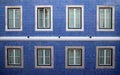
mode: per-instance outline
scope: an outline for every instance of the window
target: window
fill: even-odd
[[[6,46],[5,49],[6,47],[5,52],[5,57],[6,65],[5,63],[6,68],[23,68],[23,47],[21,46]]]
[[[53,60],[54,62],[53,57],[53,47],[45,46],[44,47],[42,46],[43,47],[37,46],[35,48],[35,67],[38,68],[53,68]]]
[[[97,6],[97,31],[114,31],[114,7],[112,6]]]
[[[83,28],[84,24],[83,22],[85,21],[83,21],[84,19],[83,20],[84,14],[84,10],[82,9],[84,9],[82,5],[67,5],[66,8],[66,30],[69,31],[83,31],[84,29],[83,30],[84,26]]]
[[[114,68],[114,64],[115,54],[115,48],[113,46],[109,46],[108,48],[108,46],[104,47],[100,46],[101,47],[97,47],[97,52],[96,50],[97,54],[96,60],[97,58],[96,63],[97,68]]]
[[[6,31],[22,31],[22,6],[6,6]]]
[[[36,16],[35,21],[35,30],[38,31],[52,31],[53,27],[52,22],[52,16],[53,18],[52,13],[52,9],[53,11],[52,6],[48,5],[44,5],[46,6],[36,6],[35,9],[36,9],[35,12],[35,18]]]
[[[66,68],[84,68],[84,47],[66,47]]]

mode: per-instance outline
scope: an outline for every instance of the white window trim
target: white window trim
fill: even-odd
[[[66,47],[65,52],[65,67],[66,69],[69,68],[67,69],[72,68],[84,68],[84,62],[85,64],[84,57],[84,53],[85,49],[84,46],[66,46],[65,49]],[[82,49],[82,66],[68,66],[68,59],[67,61],[68,55],[67,57],[68,53],[67,55],[68,49],[69,48],[78,48]]]
[[[112,69],[110,68],[114,69],[115,67],[115,46],[97,46],[96,49],[96,68],[99,69],[99,68],[104,69],[102,68],[106,69],[104,68],[108,69]],[[112,48],[113,50],[113,52],[112,55],[113,53],[112,58],[112,66],[99,66],[98,63],[98,49],[101,48]]]
[[[5,6],[5,31],[22,31],[22,6]],[[20,21],[20,29],[8,29],[7,20],[7,14],[8,16],[7,11],[8,8],[20,8],[20,16],[21,14],[20,18],[21,16]]]
[[[24,63],[23,54],[23,46],[5,46],[5,67],[8,68],[23,68],[24,66],[23,61]],[[11,66],[10,64],[10,67],[7,63],[8,59],[7,61],[7,49],[10,48],[20,48],[21,50],[21,66]]]
[[[35,68],[54,68],[54,50],[53,46],[35,46],[34,54],[35,56]],[[37,48],[51,48],[51,66],[38,66],[37,63]]]
[[[66,31],[84,31],[84,6],[82,5],[66,5]],[[70,7],[80,7],[82,10],[82,28],[80,29],[69,29],[68,26],[68,8]]]
[[[36,5],[35,8],[35,31],[53,31],[53,6],[51,5]],[[48,7],[51,9],[51,28],[49,29],[38,29],[37,26],[37,8],[45,8]]]
[[[101,5],[97,5],[97,27],[96,25],[97,31],[115,31],[115,7],[113,6],[109,6]],[[99,29],[99,8],[101,7],[106,7],[104,8],[108,7],[112,8],[112,29]]]

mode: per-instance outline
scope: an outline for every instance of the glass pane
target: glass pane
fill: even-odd
[[[104,28],[104,19],[105,21],[104,16],[104,9],[99,9],[99,28]]]
[[[40,50],[39,48],[38,52],[38,56],[43,56],[43,50]]]
[[[19,56],[19,58],[21,53],[20,49],[15,49],[15,56]]]
[[[20,28],[20,9],[16,9],[15,12],[15,28]]]
[[[74,28],[74,9],[73,8],[69,8],[68,11],[68,20],[69,28]]]
[[[76,58],[76,65],[81,65],[81,58]]]
[[[76,57],[79,58],[81,57],[81,51],[82,50],[78,49],[76,51]]]
[[[8,58],[10,56],[14,56],[13,53],[13,49],[8,49]]]
[[[106,64],[110,65],[111,63],[111,58],[110,57],[106,57]]]
[[[44,13],[43,12],[43,8],[39,8],[38,11],[38,15],[37,13],[38,19],[37,18],[38,23],[38,28],[43,28],[43,19]]]
[[[50,26],[50,17],[51,19],[50,12],[50,8],[46,8],[45,11],[45,28],[49,28]]]
[[[15,57],[15,62],[16,64],[20,64],[21,60],[20,57]]]
[[[46,49],[45,52],[45,56],[49,56],[50,58],[50,49]]]
[[[69,58],[69,65],[73,65],[74,63],[74,58]]]
[[[13,9],[8,9],[8,19],[13,19]]]
[[[109,49],[107,50],[106,51],[106,56],[109,56],[110,58],[111,54],[111,50]]]
[[[104,57],[104,49],[99,49],[98,53],[100,54],[98,55]]]
[[[8,28],[14,28],[13,23],[13,19],[9,19],[8,21],[9,23]]]
[[[74,58],[74,50],[70,49],[68,50],[69,52],[68,51],[69,54],[69,58]]]
[[[20,19],[20,9],[15,9],[15,19]]]
[[[82,20],[81,19],[81,14],[82,16],[81,11],[81,9],[80,8],[76,8],[76,28],[81,28],[81,24],[80,24]]]
[[[16,19],[15,22],[15,28],[20,28],[20,19]]]
[[[105,64],[104,63],[104,57],[99,57],[99,65]]]
[[[50,59],[51,58],[47,57],[45,59],[45,64],[50,64]]]
[[[43,63],[43,57],[38,57],[38,65],[42,65]]]
[[[14,62],[14,57],[8,57],[8,64],[13,64]]]
[[[13,9],[8,9],[8,28],[13,28]]]
[[[111,22],[112,24],[111,19],[112,15],[111,14],[111,9],[106,9],[106,28],[110,28],[111,29],[112,25]]]

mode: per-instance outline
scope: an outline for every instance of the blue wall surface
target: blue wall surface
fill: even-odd
[[[120,0],[0,0],[0,36],[120,36]],[[73,41],[0,41],[0,75],[120,75],[120,41]],[[110,5],[115,6],[115,31],[114,31],[104,32],[106,31],[98,32],[96,29],[96,18],[97,12],[96,14],[97,5]],[[83,32],[79,31],[75,32],[67,32],[66,29],[66,5],[84,5],[84,30]],[[35,31],[35,5],[53,5],[53,31],[41,32],[43,31]],[[19,32],[11,31],[5,31],[5,6],[14,6],[16,5],[21,5],[23,8],[23,31],[17,31]],[[65,69],[65,46],[84,46],[85,48],[85,68],[81,69]],[[42,69],[38,68],[38,69],[35,68],[34,55],[34,46],[53,46],[54,48],[54,68],[52,69]],[[96,69],[96,46],[115,46],[115,68],[113,69]],[[5,68],[5,46],[23,46],[24,58],[24,68]]]

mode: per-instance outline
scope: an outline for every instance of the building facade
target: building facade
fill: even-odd
[[[120,46],[119,48],[120,42],[120,15],[120,0],[91,0],[93,1],[85,0],[30,0],[0,0],[0,75],[56,75],[110,75],[119,75],[120,65],[119,60],[120,62]]]

